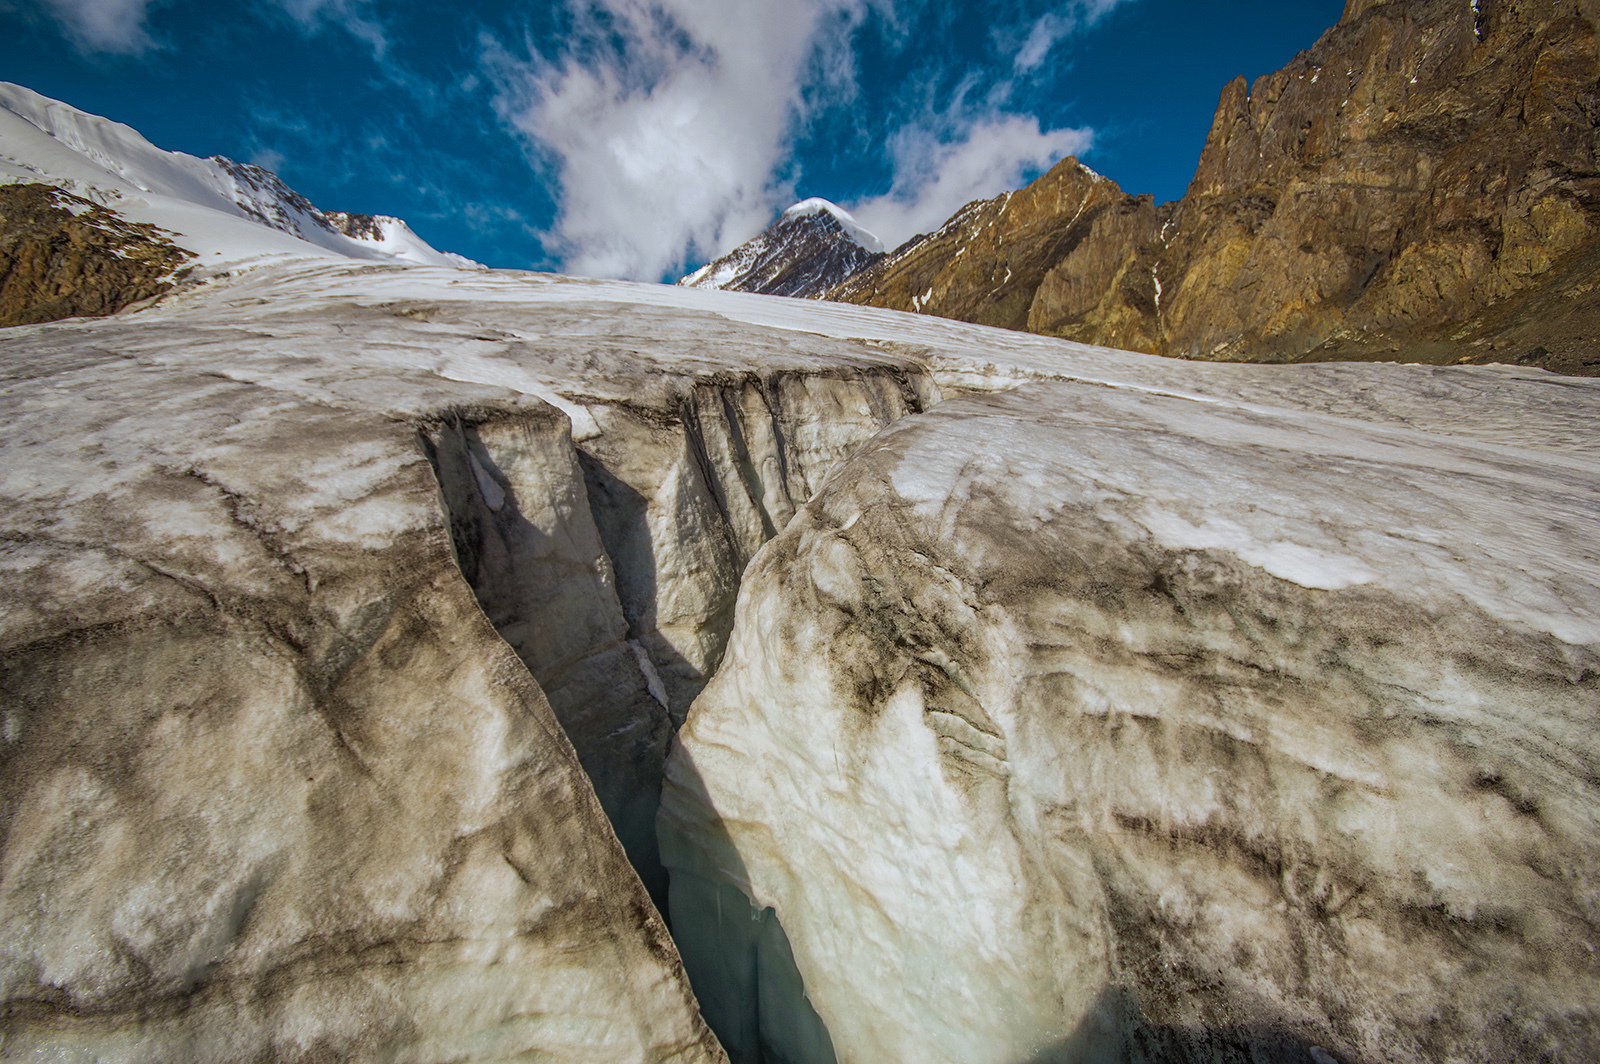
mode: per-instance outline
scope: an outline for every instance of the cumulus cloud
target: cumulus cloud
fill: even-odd
[[[1048,55],[1061,40],[1093,24],[1125,0],[1074,0],[1059,10],[1046,13],[1033,23],[1026,38],[1013,58],[1014,69],[1019,73],[1031,72],[1041,66]]]
[[[569,272],[656,280],[682,268],[689,256],[708,257],[757,232],[794,196],[793,174],[786,171],[793,131],[808,105],[807,86],[821,71],[836,82],[848,81],[839,45],[865,10],[862,0],[573,0],[577,32],[565,52],[553,59],[514,56],[495,43],[487,48],[488,68],[500,83],[500,111],[515,129],[554,160],[563,195],[553,238]]]
[[[562,0],[563,29],[556,39],[530,37],[517,47],[485,35],[481,71],[492,84],[499,115],[522,139],[535,163],[558,187],[558,217],[545,235],[547,253],[574,274],[658,280],[709,259],[756,234],[796,198],[804,176],[795,150],[814,118],[838,112],[856,96],[856,32],[870,16],[877,20],[876,40],[893,50],[921,48],[916,35],[939,21],[940,10],[928,0]],[[880,129],[893,173],[888,191],[851,207],[862,222],[890,244],[936,227],[964,203],[1016,187],[1063,156],[1087,151],[1093,142],[1090,129],[1049,128],[1010,107],[1014,84],[1003,79],[1039,67],[1060,40],[1089,26],[1124,0],[1066,0],[1042,18],[1004,27],[990,43],[999,67],[976,68],[955,83],[933,50],[919,80],[896,91],[898,114],[861,115],[863,130]]]
[[[849,211],[890,248],[918,233],[932,232],[960,208],[975,199],[988,198],[1021,185],[1030,173],[1041,172],[1066,155],[1084,154],[1093,145],[1093,131],[1084,127],[1042,131],[1036,118],[1012,114],[997,114],[951,123],[960,133],[952,139],[950,132],[917,125],[902,130],[890,141],[896,176],[889,193],[852,204]]]
[[[140,54],[152,48],[155,43],[144,27],[151,0],[37,0],[36,6],[59,24],[64,34],[79,51],[86,53]]]

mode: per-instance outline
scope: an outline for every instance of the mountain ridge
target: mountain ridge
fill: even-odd
[[[323,212],[267,169],[216,155],[206,159],[158,148],[131,127],[84,111],[16,84],[0,82],[0,185],[45,184],[115,211],[130,224],[151,224],[170,234],[170,240],[212,266],[269,255],[334,255],[344,258],[481,269],[473,260],[434,249],[399,218]]]
[[[842,282],[825,298],[937,315],[1148,353],[1221,361],[1394,360],[1440,363],[1516,362],[1584,376],[1600,373],[1600,306],[1589,265],[1600,245],[1600,67],[1593,0],[1400,0],[1350,0],[1339,23],[1281,70],[1248,84],[1240,77],[1225,87],[1192,182],[1183,199],[1163,205],[1110,184],[1091,200],[1067,159],[1023,190],[967,205],[936,233],[917,237]]]

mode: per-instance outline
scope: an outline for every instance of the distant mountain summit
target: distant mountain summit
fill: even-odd
[[[859,225],[849,213],[825,199],[811,198],[791,206],[763,233],[677,282],[680,286],[802,297],[817,297],[881,258],[885,250],[877,237]]]
[[[42,185],[113,211],[129,224],[156,226],[172,244],[195,255],[209,267],[274,255],[335,255],[344,258],[474,268],[477,262],[433,248],[399,219],[382,216],[325,213],[267,169],[218,156],[205,159],[156,147],[131,127],[88,113],[18,85],[0,82],[0,185]]]

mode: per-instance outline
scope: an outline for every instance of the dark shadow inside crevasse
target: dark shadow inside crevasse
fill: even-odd
[[[673,932],[704,1018],[720,1039],[733,1064],[837,1064],[830,1033],[809,1000],[786,935],[773,909],[758,907],[737,887],[713,881],[680,868],[669,872],[669,893]]]
[[[787,936],[774,909],[756,905],[736,883],[747,881],[747,870],[723,822],[694,795],[705,796],[695,764],[682,747],[675,747],[668,773],[667,806],[658,821],[660,852],[669,877],[669,908],[673,933],[704,1018],[723,1044],[732,1064],[837,1064],[831,1034],[811,1002]]]
[[[694,695],[708,680],[658,633],[658,560],[650,533],[648,500],[597,457],[571,445],[564,433],[534,416],[498,423],[445,422],[422,433],[422,446],[437,475],[458,563],[486,616],[528,666],[572,742],[625,851],[673,934],[704,1016],[735,1064],[837,1064],[831,1037],[808,997],[787,937],[773,909],[758,906],[710,866],[664,867],[656,829],[666,747]],[[595,584],[586,568],[595,553],[604,554],[614,585]],[[572,464],[570,479],[560,476],[551,448],[566,450]],[[731,596],[726,614],[713,611],[706,623],[731,627]],[[589,600],[601,598],[613,604],[597,610]]]
[[[534,675],[569,738],[629,859],[659,910],[666,911],[666,882],[657,851],[655,817],[660,798],[661,768],[672,727],[665,704],[649,688],[649,675],[614,601],[607,605],[604,573],[595,571],[592,558],[601,549],[586,513],[584,485],[573,458],[571,473],[552,482],[527,481],[519,485],[484,440],[490,433],[507,460],[518,463],[532,453],[544,461],[527,462],[537,471],[547,465],[550,438],[565,444],[564,434],[532,420],[520,432],[516,422],[500,426],[446,423],[423,435],[422,444],[438,478],[458,564],[488,619]],[[529,507],[541,507],[541,526],[528,518]],[[561,496],[554,501],[524,496]]]

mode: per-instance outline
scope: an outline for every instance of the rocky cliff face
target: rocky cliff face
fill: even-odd
[[[1600,1052],[1600,831],[1595,718],[1600,699],[1600,456],[1591,434],[1600,388],[1510,369],[1186,367],[1186,384],[1053,383],[948,403],[891,427],[845,464],[748,571],[725,664],[695,705],[670,759],[662,822],[677,927],[724,968],[717,986],[758,983],[790,947],[827,1040],[791,1038],[785,1060],[986,1064],[1025,1061],[1589,1062]],[[788,943],[767,943],[751,930],[750,909],[781,919]]]
[[[883,249],[876,237],[859,227],[848,214],[826,200],[811,199],[791,207],[763,233],[678,282],[681,286],[800,297],[818,297],[881,257]]]
[[[134,303],[170,292],[174,274],[194,256],[176,246],[152,225],[125,222],[108,209],[44,184],[0,185],[0,327],[41,322],[76,316],[105,316]]]
[[[934,234],[914,238],[837,286],[827,297],[836,300],[931,314],[1010,329],[1025,329],[1033,297],[1044,277],[1063,257],[1085,241],[1106,209],[1125,200],[1118,186],[1068,157],[1023,190],[967,205]]]
[[[1009,302],[1016,308],[992,323],[1063,337],[1190,358],[1265,361],[1348,358],[1523,362],[1580,374],[1600,372],[1600,352],[1587,325],[1596,317],[1592,262],[1600,229],[1600,66],[1596,50],[1596,12],[1588,0],[1411,0],[1389,3],[1351,1],[1340,23],[1286,68],[1247,87],[1242,78],[1225,89],[1194,179],[1184,199],[1173,206],[1112,194],[1060,227],[1060,257],[997,288],[992,269],[954,261],[970,237],[949,241],[930,262],[886,263],[837,289],[834,298],[987,321],[982,306]],[[994,241],[1040,245],[1033,211],[1011,231],[1002,220]],[[963,212],[999,214],[998,200]],[[1061,184],[1054,171],[1039,180],[1048,189]]]

